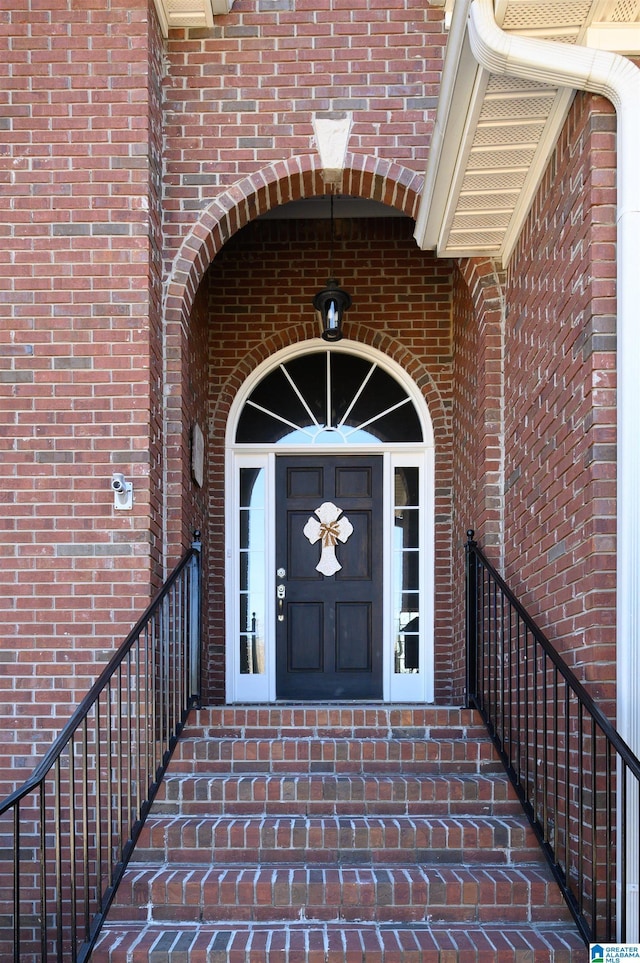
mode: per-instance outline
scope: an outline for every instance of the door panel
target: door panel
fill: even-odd
[[[353,527],[353,533],[346,542],[339,547],[338,551],[342,567],[335,575],[336,581],[372,580],[373,559],[372,532],[374,525],[374,520],[371,512],[358,512],[351,510],[348,514],[348,518]],[[378,549],[381,553],[381,541]],[[341,498],[340,505],[345,501]]]
[[[282,557],[278,552],[278,567],[280,567],[280,560],[284,558],[283,566],[290,577],[297,582],[306,581],[320,582],[323,577],[316,569],[320,550],[312,549],[306,538],[300,536],[310,515],[310,511],[300,512],[293,510],[286,514],[288,528],[287,537],[287,553]],[[315,506],[322,500],[322,496],[313,496],[312,501]]]
[[[372,628],[372,603],[337,602],[336,607],[336,663],[338,671],[346,671],[359,670],[366,672],[371,672],[371,647],[368,643]]]
[[[308,602],[302,603],[290,603],[287,607],[287,667],[289,672],[308,671],[322,672],[323,668],[323,608],[321,603]],[[296,640],[304,637],[305,645],[297,645]]]
[[[276,697],[297,699],[382,698],[382,456],[307,456],[276,457],[276,568],[287,573],[277,580],[286,595],[279,606],[276,636]],[[327,563],[323,569],[327,574],[317,570],[322,558]],[[336,507],[327,510],[325,502]]]
[[[323,486],[323,474],[320,468],[310,466],[306,467],[302,467],[296,468],[292,468],[286,472],[287,490],[287,494],[289,498],[304,498],[308,496],[319,498],[322,494]]]
[[[335,493],[337,498],[350,497],[372,497],[372,473],[370,467],[364,466],[360,468],[352,467],[337,467],[335,471]]]

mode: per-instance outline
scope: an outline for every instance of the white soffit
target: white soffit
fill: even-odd
[[[435,249],[440,256],[491,256],[506,264],[512,252],[569,110],[575,91],[488,73],[473,58],[466,34],[466,22],[471,0],[457,0],[444,65],[440,102],[415,233],[416,240],[422,249]],[[626,45],[626,54],[640,28],[640,0],[495,0],[495,19],[505,32],[563,43],[586,45],[591,38],[609,37],[609,50],[614,44]]]
[[[154,0],[163,33],[166,37],[170,28],[212,28],[214,15],[228,14],[234,0]]]

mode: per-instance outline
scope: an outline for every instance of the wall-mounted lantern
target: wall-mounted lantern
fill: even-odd
[[[322,338],[327,341],[335,342],[343,338],[342,323],[345,311],[351,306],[352,300],[350,295],[339,286],[339,282],[334,278],[330,278],[325,288],[317,293],[313,300],[313,306],[320,313],[322,322]]]
[[[342,328],[344,314],[352,304],[351,295],[341,288],[337,279],[330,276],[325,287],[314,296],[313,305],[320,315],[322,324],[322,338],[327,341],[334,342],[339,341],[343,337]],[[334,238],[334,225],[333,194],[330,198],[331,241],[329,263],[329,274],[332,274]]]

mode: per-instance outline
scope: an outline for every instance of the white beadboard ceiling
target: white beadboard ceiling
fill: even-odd
[[[154,0],[157,11],[164,35],[166,36],[170,28],[212,28],[214,15],[226,14],[230,11],[233,0]]]
[[[458,30],[457,44],[452,35],[445,59],[442,88],[446,93],[446,102],[441,101],[436,127],[441,136],[429,159],[415,236],[420,248],[436,250],[440,256],[490,255],[506,265],[571,105],[574,91],[488,73],[475,62],[466,36],[462,39]],[[604,47],[622,53],[632,53],[640,48],[640,0],[495,0],[496,21],[507,32],[562,43]],[[465,20],[470,0],[456,0],[464,6]],[[445,6],[444,0],[435,0],[434,6]]]

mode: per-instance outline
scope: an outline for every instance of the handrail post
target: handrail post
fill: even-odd
[[[467,707],[475,705],[477,698],[477,564],[475,552],[477,542],[473,540],[474,530],[470,529],[467,532],[467,542],[465,548],[465,633],[466,655],[466,703]]]
[[[190,670],[190,698],[196,698],[197,703],[200,704],[201,686],[201,668],[200,664],[201,650],[200,642],[201,614],[200,610],[201,590],[201,567],[200,563],[202,546],[200,531],[195,531],[192,547],[194,553],[191,564],[190,609],[190,629],[189,648]]]

